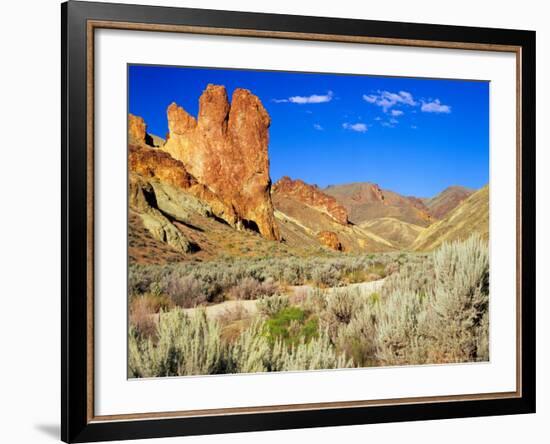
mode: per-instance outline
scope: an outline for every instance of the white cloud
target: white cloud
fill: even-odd
[[[342,126],[345,129],[357,132],[363,133],[367,132],[368,128],[366,124],[362,123],[343,123]]]
[[[376,94],[368,94],[370,95],[363,94],[362,99],[368,103],[373,104],[380,106],[385,113],[391,108],[397,105],[417,106],[417,104],[412,95],[412,94],[406,91],[393,92],[387,91],[382,91],[378,90]]]
[[[404,113],[403,111],[394,109],[395,110],[391,110],[391,115],[395,117],[397,117],[403,115]]]
[[[417,126],[415,125],[411,125],[410,128],[413,129],[417,129]]]
[[[435,100],[428,102],[422,101],[421,111],[423,112],[436,113],[450,113],[452,108],[448,105],[441,104],[440,100],[439,99],[435,99]]]
[[[324,95],[319,95],[315,94],[308,96],[293,96],[288,98],[289,102],[297,104],[313,104],[330,102],[333,97],[333,91],[329,91]]]
[[[398,120],[394,118],[391,118],[389,121],[389,123],[393,124],[391,125],[396,125],[398,122]]]
[[[377,98],[377,96],[373,95],[363,95],[363,99],[369,103],[373,104],[374,103],[376,102]]]
[[[325,129],[320,125],[321,124],[316,123],[314,124],[313,125],[314,129],[321,131]]]
[[[333,92],[328,90],[327,94],[323,95],[314,94],[309,96],[294,96],[287,98],[275,99],[270,100],[275,103],[285,103],[306,104],[310,104],[323,103],[330,102],[333,97]]]

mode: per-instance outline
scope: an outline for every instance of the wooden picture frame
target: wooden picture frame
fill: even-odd
[[[62,390],[61,435],[64,442],[81,442],[299,428],[528,413],[535,411],[535,32],[526,31],[281,15],[70,1],[62,4],[62,253]],[[517,80],[516,97],[517,201],[517,259],[517,318],[515,327],[517,334],[516,391],[511,392],[288,405],[99,416],[94,415],[94,47],[94,31],[104,28],[145,32],[150,31],[285,39],[359,43],[427,48],[467,49],[492,52],[510,52],[516,54]]]

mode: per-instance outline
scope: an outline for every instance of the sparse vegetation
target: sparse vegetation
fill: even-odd
[[[487,243],[477,235],[464,242],[447,243],[431,254],[351,256],[303,259],[292,258],[241,260],[229,260],[222,263],[205,263],[131,267],[129,287],[133,292],[130,305],[129,372],[133,377],[321,369],[370,366],[482,361],[488,360],[488,284],[489,268]],[[209,317],[205,308],[188,308],[208,305],[226,299],[257,300],[255,312],[248,311],[241,305],[228,309],[218,318]],[[364,293],[356,277],[376,274],[387,277],[379,290]]]

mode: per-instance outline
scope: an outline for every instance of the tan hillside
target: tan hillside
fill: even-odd
[[[408,249],[418,236],[425,228],[421,226],[405,222],[395,218],[389,217],[384,217],[371,220],[360,224],[360,227],[364,228],[387,240],[400,249]]]
[[[443,219],[433,224],[420,233],[418,237],[411,246],[412,249],[425,251],[426,250],[432,250],[446,241],[462,240],[466,239],[474,232],[480,233],[482,237],[487,239],[489,234],[489,186],[487,185],[473,194],[453,210]]]
[[[391,217],[399,220],[417,225],[424,226],[431,224],[434,220],[425,204],[421,199],[414,197],[403,196],[393,191],[381,189],[378,185],[367,182],[361,182],[327,187],[322,192],[332,196],[347,209],[350,221],[356,224],[360,224],[366,221],[386,217]]]
[[[425,199],[425,204],[434,218],[439,219],[443,218],[472,194],[476,191],[475,190],[460,186],[450,186],[434,197],[430,199]]]

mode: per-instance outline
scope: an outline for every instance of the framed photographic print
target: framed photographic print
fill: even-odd
[[[525,413],[535,412],[535,32],[523,31],[68,1],[62,5],[62,438],[65,442],[79,442]]]

